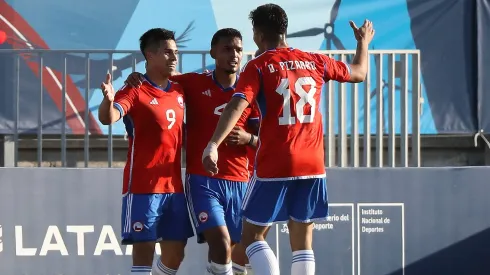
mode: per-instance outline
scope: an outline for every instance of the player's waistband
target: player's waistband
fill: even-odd
[[[322,173],[324,174],[314,175],[308,175],[296,176],[286,177],[274,178],[270,178],[255,176],[253,177],[257,180],[264,181],[283,181],[294,180],[309,179],[322,178],[326,178],[326,173]]]
[[[167,191],[158,192],[158,191],[143,192],[145,191],[136,191],[136,192],[132,190],[128,192],[129,191],[124,192],[123,190],[122,195],[124,197],[131,194],[134,195],[145,195],[164,194],[182,194],[184,193],[184,189],[181,190]]]
[[[239,182],[247,182],[249,181],[249,177],[235,176],[226,175],[222,176],[212,176],[207,173],[196,173],[191,171],[187,172],[186,170],[186,176],[190,176],[194,175],[208,178],[213,179],[219,180],[223,180]]]

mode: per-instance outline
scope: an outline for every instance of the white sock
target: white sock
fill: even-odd
[[[250,264],[246,264],[245,266],[247,274],[246,272],[246,274],[249,275],[254,275],[252,267]]]
[[[297,251],[292,252],[292,260],[291,275],[314,275],[315,273],[315,259],[314,255],[313,250],[301,250]]]
[[[246,249],[246,253],[249,259],[250,263],[256,275],[278,275],[280,274],[278,261],[273,252],[265,241],[257,241],[249,245]]]
[[[175,275],[177,274],[177,270],[171,269],[167,267],[162,263],[160,259],[158,259],[154,265],[152,269],[152,271],[151,275]]]
[[[206,268],[205,275],[212,275],[211,270],[211,263],[209,262],[206,263]]]
[[[235,275],[247,275],[247,271],[245,266],[242,266],[238,264],[234,263],[232,263],[232,267],[233,273]]]
[[[223,265],[212,262],[210,264],[210,268],[211,274],[216,275],[233,275],[232,264],[231,262],[227,264]]]
[[[151,269],[153,269],[149,266],[132,266],[130,275],[151,275]]]

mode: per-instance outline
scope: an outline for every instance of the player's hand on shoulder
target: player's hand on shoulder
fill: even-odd
[[[111,102],[113,102],[115,93],[113,86],[111,83],[111,78],[112,78],[110,73],[108,73],[104,82],[102,82],[101,86],[100,86],[105,99],[106,99]]]
[[[202,159],[202,163],[205,170],[213,176],[217,174],[218,172],[217,162],[218,160],[218,153],[217,149],[218,147],[216,143],[212,142],[210,142],[204,150],[203,152]]]
[[[375,32],[372,22],[366,19],[361,27],[358,28],[354,22],[353,21],[349,21],[350,25],[353,30],[354,34],[355,37],[358,42],[363,42],[369,44],[372,40],[374,36]]]
[[[138,88],[142,85],[143,81],[143,76],[141,73],[137,72],[134,72],[130,74],[124,83],[130,87],[134,88]]]
[[[242,129],[241,127],[235,126],[228,136],[226,137],[225,142],[228,145],[245,145],[249,143],[251,138],[251,134]]]

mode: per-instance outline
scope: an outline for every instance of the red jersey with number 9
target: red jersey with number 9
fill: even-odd
[[[261,123],[259,137],[259,145],[256,161],[256,175],[258,179],[268,181],[295,179],[318,178],[325,176],[322,116],[320,110],[320,102],[322,87],[324,83],[330,80],[345,82],[350,79],[350,69],[348,65],[321,54],[309,53],[291,48],[278,48],[265,52],[247,63],[240,76],[234,96],[242,97],[250,103],[257,101],[261,112]]]
[[[146,78],[140,88],[131,88],[126,86],[116,93],[113,106],[118,109],[124,122],[129,139],[129,146],[126,165],[124,170],[123,183],[123,193],[147,194],[154,193],[183,193],[183,187],[181,173],[181,153],[183,132],[184,102],[183,90],[179,84],[170,82],[165,89],[159,87]]]

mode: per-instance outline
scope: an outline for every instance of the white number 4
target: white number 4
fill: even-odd
[[[166,117],[170,124],[169,124],[167,128],[170,129],[172,128],[176,121],[176,114],[174,110],[172,109],[168,109],[166,112]]]
[[[219,116],[221,115],[223,111],[227,104],[228,103],[225,103],[215,108],[214,113],[215,114]]]
[[[312,123],[314,119],[316,104],[314,97],[316,90],[316,84],[315,80],[311,77],[301,77],[296,80],[294,85],[294,89],[296,94],[300,97],[295,106],[296,115],[299,123]],[[281,80],[281,82],[276,90],[277,93],[283,96],[283,113],[281,117],[279,117],[279,125],[293,125],[296,123],[296,119],[291,113],[291,91],[289,88],[289,79],[286,78]],[[304,115],[304,106],[308,103],[311,107],[311,115]],[[310,85],[311,87],[307,93],[303,87],[303,85]]]

